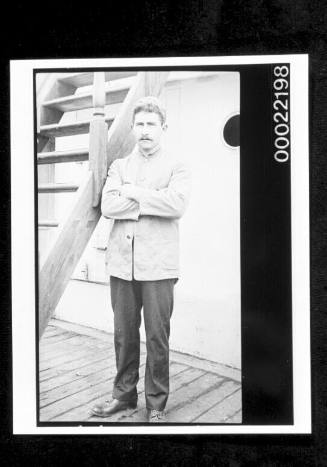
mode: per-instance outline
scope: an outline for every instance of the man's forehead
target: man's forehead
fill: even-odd
[[[160,124],[160,117],[158,114],[158,113],[150,111],[140,111],[135,114],[135,121],[158,121]]]

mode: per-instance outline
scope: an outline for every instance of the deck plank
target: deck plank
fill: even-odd
[[[51,335],[43,341],[43,335],[39,345],[45,348],[54,344],[58,346],[59,343],[66,340],[76,336],[76,333],[69,331],[65,331],[57,335],[55,334]]]
[[[66,397],[88,388],[91,387],[89,383],[93,383],[98,381],[99,375],[102,371],[108,370],[115,373],[116,369],[116,364],[114,354],[112,353],[111,357],[101,361],[92,367],[89,367],[89,372],[83,375],[83,376],[71,374],[61,386],[48,391],[41,395],[41,401],[45,401],[43,405],[48,405]],[[141,365],[145,366],[145,355],[142,355],[140,359]]]
[[[41,375],[43,371],[44,371],[58,367],[61,367],[64,363],[78,359],[81,357],[89,358],[88,357],[90,354],[98,352],[98,350],[94,350],[78,348],[70,348],[69,352],[65,352],[49,359],[40,362],[39,370]]]
[[[112,423],[129,416],[138,411],[138,409],[128,409],[122,412],[117,413],[110,417],[102,419],[85,413],[85,409],[82,407],[77,408],[66,414],[64,418],[59,417],[54,420],[56,421],[60,420],[79,421],[83,421],[108,422]],[[144,382],[145,364],[145,360],[143,364],[140,368],[140,378],[138,386],[138,393],[139,401],[138,406],[140,405],[140,401],[144,399]],[[177,364],[172,364],[170,370],[171,376],[177,375],[187,369],[184,365],[176,363]],[[108,393],[105,398],[102,396],[98,397],[91,401],[92,405],[103,402],[106,397],[107,399]],[[111,393],[112,388],[111,386],[110,391]],[[110,392],[109,397],[110,399]]]
[[[190,423],[195,419],[207,411],[220,400],[230,394],[237,387],[235,382],[221,379],[218,383],[210,387],[201,394],[198,394],[196,399],[185,399],[185,403],[177,407],[170,408],[170,403],[168,406],[168,420],[171,422],[181,422]]]
[[[209,410],[205,413],[193,420],[193,422],[198,423],[224,423],[241,408],[241,390],[237,389],[236,391],[215,405]]]
[[[111,387],[111,382],[116,373],[116,367],[110,367],[101,372],[100,377],[96,379],[96,384],[91,384],[86,388],[70,395],[47,406],[40,410],[41,420],[50,420],[53,418],[65,413],[70,410],[81,405],[83,406],[87,405],[94,396],[95,393],[108,394]]]
[[[79,359],[83,356],[86,360],[90,357],[97,354],[102,350],[109,352],[108,348],[103,349],[77,348],[71,348],[70,351],[46,361],[41,363],[39,368],[40,370],[40,376],[42,377],[44,372],[48,370],[53,370],[57,368],[60,368],[66,363],[72,362]]]
[[[174,401],[174,392],[179,390],[181,388],[186,388],[190,383],[198,380],[205,374],[203,371],[196,368],[189,367],[185,370],[179,373],[171,379],[170,384],[170,393],[168,403],[170,406],[172,398]],[[117,417],[117,421],[125,421],[137,423],[143,422],[147,422],[147,412],[144,398],[141,398],[139,402],[138,407],[128,418],[128,421],[125,416]]]
[[[91,416],[90,409],[97,401],[102,401],[111,397],[112,386],[113,380],[116,374],[116,368],[112,366],[107,372],[106,376],[102,382],[91,387],[81,391],[66,398],[65,405],[58,403],[51,404],[51,409],[43,412],[42,417],[47,417],[53,421],[85,421]],[[145,364],[145,363],[140,364],[140,371]]]
[[[80,345],[97,347],[97,348],[105,346],[106,342],[91,337],[86,339],[85,336],[80,335],[69,331],[68,334],[62,334],[58,336],[51,336],[43,341],[43,336],[40,343],[40,356],[46,355],[47,353],[67,345],[72,346]],[[108,340],[108,345],[112,341]]]
[[[102,352],[97,351],[93,352],[88,352],[86,357],[82,357],[80,356],[76,359],[67,362],[60,366],[55,367],[47,369],[40,373],[39,377],[40,383],[56,377],[60,375],[63,375],[74,370],[78,371],[85,366],[89,364],[93,361],[99,360],[100,355],[105,357],[107,354],[107,349],[103,350]]]
[[[63,355],[68,355],[72,352],[81,351],[82,349],[99,350],[106,349],[104,348],[110,349],[111,347],[110,343],[101,342],[97,342],[87,341],[81,336],[75,336],[70,339],[63,342],[58,346],[52,346],[49,348],[42,348],[42,351],[40,351],[40,363],[44,364],[47,362],[54,362],[55,359]]]
[[[242,423],[242,412],[243,411],[239,410],[232,416],[228,418],[225,422],[226,423]]]
[[[89,375],[95,372],[95,368],[97,369],[101,369],[109,365],[109,358],[107,354],[100,354],[99,358],[89,363],[85,366],[76,371],[75,369],[55,378],[49,379],[40,383],[40,398],[49,391],[53,390],[70,382]]]
[[[56,411],[59,406],[58,414],[60,415],[55,416],[55,420],[82,421],[90,417],[89,411],[92,404],[93,407],[95,399],[96,400],[102,401],[110,396],[112,389],[112,385],[114,377],[116,374],[116,368],[114,358],[114,352],[112,354],[110,367],[108,369],[107,378],[103,379],[102,384],[92,384],[93,391],[83,382],[84,385],[79,392],[81,398],[75,393],[67,396],[66,400],[64,402],[65,407],[64,409],[54,401],[54,407]],[[146,356],[143,352],[140,357],[140,376],[144,379],[144,372]],[[46,411],[43,410],[42,417],[48,416]],[[71,390],[74,390],[74,385],[70,384],[69,386]]]
[[[95,381],[98,373],[112,367],[115,367],[116,365],[114,358],[106,359],[101,360],[94,365],[89,365],[89,371],[85,374],[81,375],[81,372],[73,372],[66,376],[66,381],[60,385],[55,387],[51,387],[46,391],[42,391],[40,398],[40,403],[41,407],[49,404],[55,402],[64,396],[68,395],[83,389],[89,386],[89,382]]]
[[[105,368],[100,368],[95,372],[81,379],[81,378],[73,380],[66,384],[59,387],[54,390],[44,394],[40,401],[40,408],[46,407],[52,404],[57,403],[84,390],[92,387],[96,385],[101,382],[105,381],[107,377],[115,372],[115,363],[113,358],[103,367]],[[67,403],[63,401],[64,406],[67,407]]]
[[[40,422],[93,422],[101,424],[114,423],[147,423],[147,412],[145,404],[144,389],[145,364],[146,358],[145,346],[141,344],[140,367],[140,377],[138,385],[138,407],[118,413],[108,418],[93,417],[90,410],[93,405],[111,397],[113,382],[116,372],[115,354],[112,334],[89,332],[81,333],[81,329],[70,324],[68,328],[56,326],[54,319],[47,328],[40,342],[39,353]],[[170,393],[166,410],[168,423],[242,423],[241,396],[241,385],[229,368],[224,369],[220,363],[216,369],[212,361],[205,364],[205,360],[171,351],[170,366]]]
[[[167,422],[177,422],[182,423],[189,422],[190,416],[190,412],[185,414],[185,410],[189,403],[198,401],[200,397],[208,391],[208,388],[214,388],[223,383],[224,380],[216,375],[211,373],[206,373],[197,378],[186,382],[180,386],[173,386],[168,401],[166,410]],[[142,403],[143,407],[139,407],[139,413],[133,421],[141,421],[141,416],[143,421],[146,414],[145,406]],[[178,411],[178,416],[175,415]]]

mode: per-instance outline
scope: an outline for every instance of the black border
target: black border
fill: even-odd
[[[293,425],[292,331],[291,276],[291,218],[290,163],[278,164],[273,157],[272,130],[272,67],[280,64],[267,64],[194,66],[100,67],[98,71],[179,71],[235,71],[240,73],[241,119],[240,149],[241,237],[241,316],[242,362],[242,425]],[[149,426],[145,423],[111,423],[103,420],[97,422],[39,422],[39,392],[38,377],[36,373],[37,395],[38,426]],[[39,72],[65,72],[94,71],[94,68],[64,67],[66,68],[34,69],[34,128],[36,128],[36,109],[35,74]],[[183,423],[167,423],[166,426],[232,426],[241,424],[205,423],[201,424]],[[36,278],[38,278],[38,257],[37,215],[35,220],[36,242]],[[38,310],[36,321],[36,349],[38,369]],[[34,135],[35,153],[35,181],[37,179],[36,131]],[[36,311],[38,308],[38,279],[36,289]],[[35,213],[37,213],[37,194],[36,190],[35,203]]]
[[[2,357],[1,364],[2,425],[1,434],[2,458],[10,460],[10,465],[20,465],[28,457],[32,462],[56,465],[61,462],[83,465],[107,464],[109,459],[115,466],[131,461],[138,464],[184,465],[188,462],[203,465],[277,465],[322,466],[327,464],[326,421],[327,376],[325,361],[327,352],[326,327],[327,285],[326,233],[327,173],[326,155],[327,139],[326,45],[327,41],[324,17],[326,10],[325,2],[263,2],[232,0],[228,2],[203,2],[192,0],[185,5],[171,2],[153,4],[145,0],[141,8],[132,10],[124,3],[115,4],[116,12],[108,2],[95,8],[63,4],[63,8],[55,8],[45,17],[45,10],[34,10],[32,4],[9,3],[5,25],[12,26],[10,37],[3,28],[2,79],[1,105],[2,127],[1,149],[3,155],[1,175],[2,222],[1,265],[5,277],[2,283],[3,310],[1,332]],[[188,435],[154,438],[150,436],[52,436],[12,435],[12,353],[10,277],[11,273],[10,256],[10,139],[9,60],[68,58],[200,56],[226,56],[310,53],[309,110],[310,170],[310,215],[311,341],[313,435],[219,435],[203,437]]]

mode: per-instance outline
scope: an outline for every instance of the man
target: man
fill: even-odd
[[[186,167],[164,151],[161,145],[162,137],[167,128],[165,111],[158,99],[148,96],[137,102],[133,112],[133,130],[137,143],[133,152],[125,158],[115,160],[110,167],[107,180],[103,190],[101,207],[103,216],[115,220],[110,235],[108,250],[108,264],[110,276],[111,300],[114,313],[114,337],[117,369],[111,401],[96,405],[91,411],[95,416],[107,417],[118,411],[137,406],[137,383],[139,378],[141,309],[143,309],[146,337],[147,354],[145,376],[145,398],[150,422],[165,422],[164,410],[169,395],[169,347],[170,319],[173,309],[173,288],[179,276],[178,255],[178,219],[183,215],[188,201],[190,189],[190,177]]]

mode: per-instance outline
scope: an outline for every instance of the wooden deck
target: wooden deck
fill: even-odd
[[[145,345],[141,344],[140,380],[138,386],[139,399],[137,409],[130,409],[108,418],[101,419],[90,416],[89,409],[96,403],[110,398],[115,370],[115,358],[113,344],[113,335],[72,324],[52,320],[41,340],[39,353],[40,422],[94,422],[102,425],[108,423],[147,423],[144,393]],[[192,423],[196,424],[217,423],[242,423],[240,371],[198,358],[171,351],[170,356],[170,394],[166,408],[167,416],[167,423]]]

